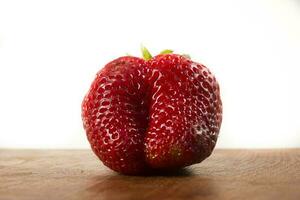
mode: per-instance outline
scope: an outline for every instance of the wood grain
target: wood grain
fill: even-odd
[[[276,150],[215,150],[212,156],[200,164],[194,165],[183,170],[162,175],[138,177],[120,175],[111,171],[102,165],[90,150],[0,150],[0,200],[45,199],[108,199],[115,200],[172,199],[205,199],[209,200],[216,199],[265,199],[300,200],[300,149]]]

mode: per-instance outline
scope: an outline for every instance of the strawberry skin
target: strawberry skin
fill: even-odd
[[[182,56],[174,54],[156,56],[147,63],[151,72],[148,79],[151,86],[151,100],[149,110],[149,121],[148,130],[145,137],[145,146],[146,162],[153,168],[176,168],[185,166],[200,162],[210,155],[215,146],[221,123],[222,117],[222,106],[219,91],[219,86],[211,72],[204,66]]]
[[[142,79],[146,69],[145,60],[138,58],[128,56],[119,58],[107,64],[102,70],[98,72],[94,80],[88,93],[85,97],[82,104],[82,112],[83,124],[87,134],[88,139],[94,152],[104,164],[115,171],[127,174],[137,174],[143,171],[147,168],[144,157],[144,136],[147,124],[148,108],[145,96],[147,92],[147,83]]]
[[[183,167],[200,162],[210,155],[215,146],[222,119],[222,106],[220,95],[219,86],[214,76],[206,67],[180,55],[174,54],[166,54],[157,56],[147,61],[143,59],[129,56],[119,58],[109,63],[98,73],[82,103],[82,114],[83,124],[93,151],[106,166],[120,173],[137,175],[156,169],[167,169]]]

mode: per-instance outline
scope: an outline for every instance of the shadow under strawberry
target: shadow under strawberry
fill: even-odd
[[[95,179],[93,185],[84,191],[86,197],[94,199],[110,199],[112,200],[117,199],[132,200],[136,199],[140,200],[147,199],[188,199],[196,197],[205,197],[218,195],[219,191],[217,185],[213,179],[206,176],[202,176],[194,174],[188,169],[181,169],[179,170],[159,173],[143,176],[130,176],[114,174],[107,176],[100,176]]]

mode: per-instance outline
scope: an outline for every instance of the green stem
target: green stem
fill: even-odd
[[[161,50],[160,54],[169,54],[173,53],[173,50],[167,49],[162,51]]]
[[[152,57],[152,56],[147,48],[142,45],[141,44],[141,49],[142,55],[143,57],[146,61],[151,59]]]

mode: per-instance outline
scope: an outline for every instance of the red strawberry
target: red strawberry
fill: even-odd
[[[221,124],[222,110],[218,84],[215,78],[206,67],[180,55],[172,54],[168,51],[163,54],[152,58],[148,51],[144,49],[144,56],[146,60],[129,56],[119,58],[107,64],[97,75],[82,103],[82,117],[87,136],[93,150],[104,164],[115,171],[127,174],[139,174],[156,168],[165,169],[182,167],[200,162],[210,155],[215,145]]]
[[[146,63],[150,67],[149,84],[151,87],[151,98],[149,110],[149,120],[148,129],[145,138],[145,142],[146,162],[153,168],[175,168],[189,165],[200,162],[210,155],[215,145],[221,123],[221,114],[222,110],[218,84],[215,78],[206,67],[182,56],[174,54],[158,55]]]
[[[148,90],[148,86],[144,79],[147,70],[146,63],[143,59],[128,56],[119,58],[107,64],[97,75],[88,93],[85,97],[82,106],[82,115],[84,127],[87,133],[88,139],[94,152],[106,166],[116,171],[129,174],[135,174],[140,172],[146,168],[144,153],[144,136],[148,122],[148,102],[145,95]]]

